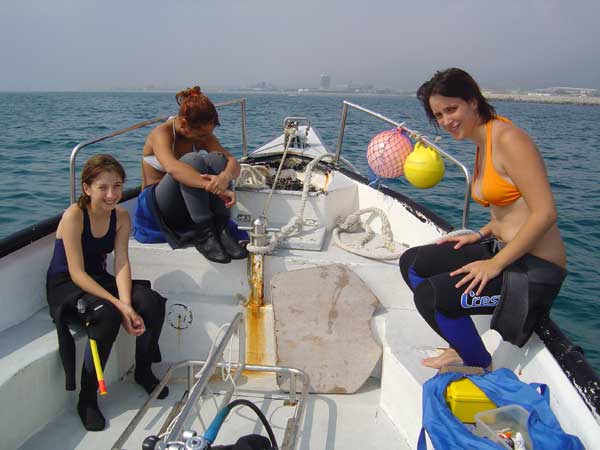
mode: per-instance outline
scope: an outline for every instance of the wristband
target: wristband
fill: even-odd
[[[476,232],[480,237],[481,240],[485,239],[484,238],[484,236],[481,231],[476,231]]]

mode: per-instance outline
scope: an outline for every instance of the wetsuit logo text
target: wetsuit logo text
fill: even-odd
[[[483,296],[477,297],[474,291],[470,291],[469,293],[463,293],[461,296],[461,305],[463,309],[482,307],[494,307],[498,305],[501,295],[487,296]]]

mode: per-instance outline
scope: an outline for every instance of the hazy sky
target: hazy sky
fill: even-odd
[[[206,88],[241,86],[263,81],[284,87],[317,87],[320,73],[330,73],[333,85],[348,83],[370,83],[380,87],[414,89],[438,69],[455,66],[469,70],[484,88],[507,89],[557,86],[600,87],[600,0],[494,0],[379,0],[304,0],[294,1],[272,0],[169,0],[0,0],[0,90],[40,90],[134,88],[152,85],[174,89],[197,83]]]

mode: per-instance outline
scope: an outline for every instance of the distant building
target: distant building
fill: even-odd
[[[320,89],[330,89],[331,83],[331,77],[327,74],[321,74],[320,77]]]
[[[249,87],[252,89],[256,89],[263,90],[268,88],[268,83],[264,81],[262,81],[257,83],[249,85]]]

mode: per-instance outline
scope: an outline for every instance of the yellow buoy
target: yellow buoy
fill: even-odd
[[[404,166],[404,173],[408,181],[414,186],[420,188],[429,188],[435,186],[443,178],[445,170],[444,162],[436,150],[420,142],[414,146],[414,149],[406,159]]]

